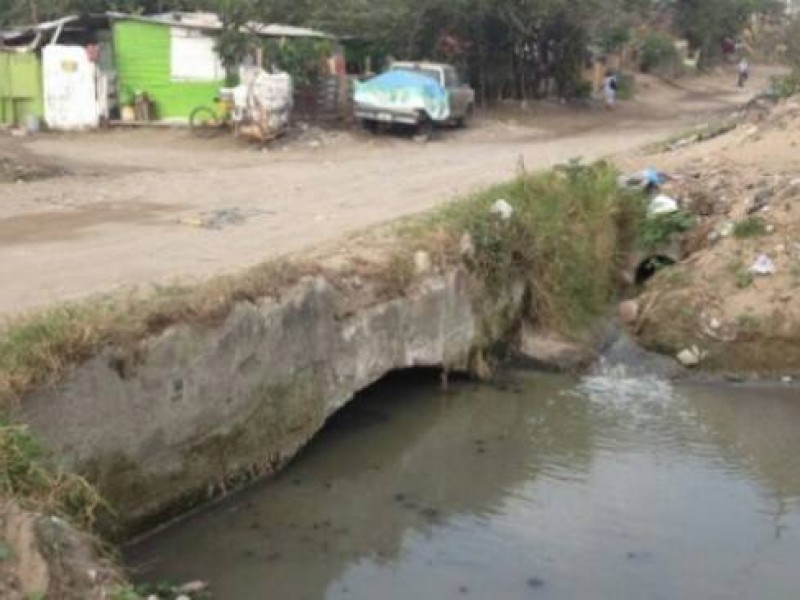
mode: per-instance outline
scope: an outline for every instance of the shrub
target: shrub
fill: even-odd
[[[640,66],[641,72],[648,73],[674,67],[678,61],[678,54],[672,39],[662,34],[656,33],[651,33],[643,40],[641,48]]]
[[[648,218],[642,226],[640,232],[640,243],[642,247],[648,250],[669,242],[673,235],[686,232],[693,228],[696,223],[696,219],[693,214],[682,210],[649,218]]]
[[[621,100],[629,100],[633,98],[635,93],[635,79],[633,75],[629,73],[619,73],[617,76],[617,97]]]
[[[781,76],[775,76],[771,77],[770,90],[771,95],[781,98],[789,98],[800,92],[800,71],[794,70],[787,75]]]
[[[91,527],[95,520],[97,510],[105,507],[94,489],[81,477],[63,471],[56,466],[31,435],[27,427],[0,421],[0,494],[16,499],[29,508],[34,510],[67,518],[80,525]]]
[[[736,286],[740,289],[747,289],[753,284],[754,280],[754,275],[750,272],[744,269],[741,269],[736,272],[735,276],[736,282]]]
[[[605,312],[616,290],[616,277],[621,257],[635,245],[637,227],[643,218],[644,204],[642,195],[620,190],[617,185],[617,173],[605,163],[587,166],[574,162],[552,172],[522,176],[510,183],[502,185],[445,208],[434,217],[436,222],[456,235],[466,231],[471,235],[476,252],[467,265],[494,290],[516,277],[528,279],[532,290],[532,313],[538,321],[565,334],[578,334]],[[490,207],[499,198],[505,199],[516,209],[512,218],[505,222],[489,217]]]

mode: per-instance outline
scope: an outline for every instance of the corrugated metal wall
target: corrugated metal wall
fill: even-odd
[[[28,115],[33,115],[41,119],[43,115],[43,102],[41,70],[41,64],[39,58],[33,53],[20,53],[0,52],[0,123],[18,125],[23,124]]]
[[[170,28],[162,25],[132,21],[120,21],[114,24],[114,49],[118,74],[120,101],[124,104],[132,102],[136,92],[146,92],[156,105],[157,119],[188,119],[190,112],[198,105],[211,105],[215,96],[224,82],[196,82],[172,81],[171,76]]]

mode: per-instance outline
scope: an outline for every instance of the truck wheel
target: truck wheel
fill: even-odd
[[[374,121],[366,119],[362,119],[360,122],[361,128],[365,131],[374,134],[378,133],[378,123]]]
[[[420,143],[424,143],[429,141],[433,134],[433,123],[427,115],[421,115],[414,138],[414,141]]]

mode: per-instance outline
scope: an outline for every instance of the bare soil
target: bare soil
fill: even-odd
[[[481,115],[468,130],[445,130],[427,144],[417,144],[405,136],[372,137],[358,132],[303,130],[294,138],[260,150],[226,137],[199,141],[183,130],[114,130],[80,134],[51,134],[20,138],[0,134],[0,164],[9,164],[0,180],[0,313],[9,314],[118,288],[192,280],[251,266],[264,260],[308,249],[363,229],[430,208],[513,175],[517,169],[540,170],[577,157],[588,160],[627,153],[743,104],[753,93],[734,88],[732,73],[684,81],[677,85],[642,77],[637,98],[611,113],[599,108],[575,108],[542,102],[524,110],[510,105]],[[763,86],[764,78],[754,78],[751,90]]]
[[[780,102],[777,107],[747,111],[737,128],[713,140],[666,153],[625,159],[624,164],[634,169],[650,163],[681,178],[662,191],[683,202],[683,208],[696,212],[700,222],[686,244],[687,258],[676,267],[665,270],[649,283],[640,302],[644,310],[637,328],[645,345],[673,354],[693,345],[707,355],[704,365],[713,370],[770,375],[800,375],[800,207],[800,171],[796,159],[800,135],[800,97]],[[750,270],[759,257],[766,257],[774,267],[774,272],[760,275]],[[760,223],[760,229],[737,235],[736,225]]]

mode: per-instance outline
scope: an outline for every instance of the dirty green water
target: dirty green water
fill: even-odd
[[[579,380],[512,370],[494,387],[457,382],[448,393],[440,392],[432,375],[393,378],[371,389],[337,416],[284,473],[172,527],[128,550],[128,561],[142,580],[210,580],[216,598],[224,600],[269,600],[626,599],[800,599],[800,392],[797,388],[675,387],[654,378],[630,378],[620,369]]]

